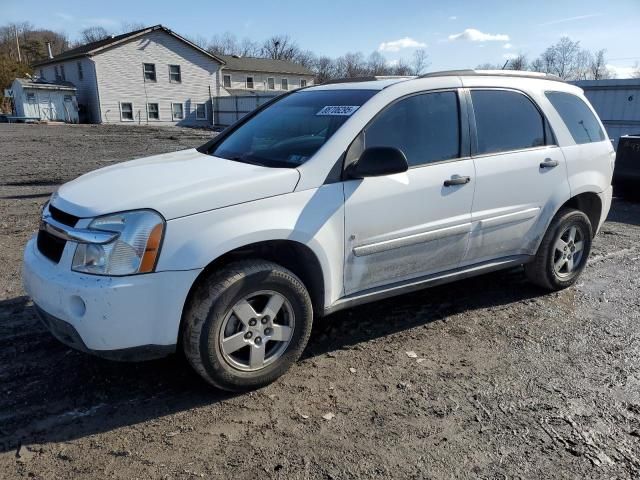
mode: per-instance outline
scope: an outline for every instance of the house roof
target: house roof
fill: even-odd
[[[23,88],[41,89],[56,90],[60,90],[75,91],[76,87],[70,82],[62,81],[50,82],[42,80],[36,80],[28,78],[17,78],[14,80],[21,84]]]
[[[110,37],[100,40],[82,45],[73,49],[64,52],[52,58],[35,63],[33,66],[36,67],[68,60],[81,57],[95,55],[103,50],[154,31],[163,31],[183,42],[207,56],[220,63],[226,63],[218,56],[214,55],[198,46],[164,26],[159,24],[157,25]]]
[[[311,70],[303,66],[290,61],[251,57],[243,57],[232,55],[218,55],[225,63],[224,69],[252,72],[281,73],[303,75],[315,75]]]

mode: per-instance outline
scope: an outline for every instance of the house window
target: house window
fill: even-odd
[[[59,67],[57,66],[55,66],[54,69],[55,80],[60,80],[61,76],[60,78]]]
[[[180,65],[169,65],[169,72],[170,82],[173,83],[181,83],[181,69]]]
[[[226,88],[231,88],[231,75],[224,75],[223,78],[223,87]]]
[[[269,90],[275,90],[275,79],[270,77],[270,78],[267,79],[267,85]]]
[[[254,81],[253,77],[246,77],[246,88],[249,89],[253,89],[254,87]]]
[[[282,78],[281,81],[281,89],[284,90],[288,90],[288,79],[284,78]]]
[[[60,65],[60,76],[63,81],[66,81],[66,77],[65,72],[64,65]]]
[[[300,87],[303,88],[307,86],[307,80],[303,79],[301,79],[300,82]]]
[[[134,120],[132,103],[126,102],[128,103],[122,103],[121,101],[120,106],[121,121],[132,121]]]
[[[44,70],[42,69],[39,70],[40,77],[41,79],[45,79]]]
[[[202,103],[198,103],[200,104],[196,104],[196,119],[201,120],[206,120],[207,116],[207,111],[206,104]]]
[[[147,109],[148,119],[153,120],[159,120],[159,108],[158,103],[148,103],[147,105]]]
[[[172,103],[172,119],[175,120],[180,120],[184,118],[183,107],[182,103]]]
[[[83,75],[83,71],[82,64],[79,60],[77,63],[78,75],[79,80],[83,80],[84,76]]]
[[[27,93],[27,100],[29,104],[35,104],[35,94],[33,93]]]
[[[151,82],[155,82],[157,81],[155,64],[148,63],[144,63],[143,65],[144,75],[144,80],[147,81]]]

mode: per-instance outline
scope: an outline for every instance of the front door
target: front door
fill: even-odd
[[[344,185],[345,203],[345,294],[349,294],[408,280],[453,268],[459,264],[466,248],[470,229],[474,168],[472,160],[468,158],[466,128],[462,129],[458,93],[454,91],[415,94],[396,101],[380,113],[358,137],[347,154],[347,163],[365,148],[376,146],[398,147],[406,154],[410,170],[400,174],[346,181]]]
[[[545,219],[549,219],[557,207],[569,198],[570,194],[563,151],[556,145],[554,137],[544,117],[529,97],[519,91],[474,89],[470,91],[476,128],[474,155],[476,174],[474,203],[472,219],[473,223],[468,250],[462,263],[467,265],[515,255],[532,253],[546,227]]]

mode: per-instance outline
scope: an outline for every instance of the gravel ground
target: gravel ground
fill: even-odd
[[[576,287],[549,295],[527,284],[518,269],[472,279],[341,312],[317,322],[304,358],[277,383],[250,394],[230,395],[208,388],[179,357],[137,364],[116,364],[70,350],[57,342],[40,326],[19,282],[22,248],[37,225],[38,209],[58,184],[94,168],[126,159],[199,145],[212,133],[178,128],[0,125],[0,448],[0,477],[60,479],[96,478],[331,478],[638,478],[640,474],[640,333],[639,263],[640,205],[616,200],[608,220],[596,240],[588,268]]]

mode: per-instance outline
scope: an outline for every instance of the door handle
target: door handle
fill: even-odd
[[[547,158],[542,162],[540,164],[540,168],[544,169],[547,168],[551,168],[555,167],[559,165],[559,162],[556,160],[552,160],[551,158]]]
[[[461,185],[469,183],[472,179],[468,176],[464,176],[454,175],[451,178],[444,181],[444,186],[447,187],[457,185]]]

